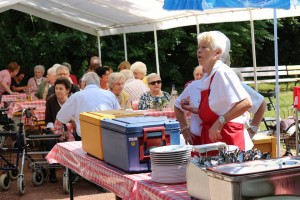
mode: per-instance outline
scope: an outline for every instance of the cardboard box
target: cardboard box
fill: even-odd
[[[271,157],[272,158],[276,158],[276,137],[272,136],[267,136],[255,135],[255,136],[252,140],[254,144],[254,145],[253,149],[257,149],[261,151],[262,153],[267,152],[269,152]]]
[[[83,150],[90,154],[91,155],[101,160],[104,160],[102,145],[101,121],[102,120],[106,118],[110,119],[124,117],[143,116],[143,113],[127,110],[105,110],[107,111],[91,112],[84,112],[80,114],[80,122],[81,134],[82,144]]]

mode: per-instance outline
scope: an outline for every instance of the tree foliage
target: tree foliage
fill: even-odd
[[[0,65],[2,69],[6,67],[9,62],[16,61],[32,76],[33,67],[38,64],[42,64],[48,68],[54,64],[66,61],[72,64],[73,72],[79,77],[83,74],[87,67],[90,56],[98,54],[97,37],[29,15],[16,11],[10,10],[0,14],[0,40],[1,44],[0,53]],[[193,68],[199,64],[196,57],[197,41],[196,26],[189,26],[169,30],[157,31],[160,73],[165,84],[169,85],[172,83],[182,85],[187,81],[193,78],[192,75]],[[231,41],[231,52],[232,66],[238,67],[249,66],[253,66],[252,56],[251,35],[250,22],[235,22],[233,23],[227,23],[200,25],[200,31],[219,30],[225,33]],[[278,30],[279,64],[299,64],[299,51],[297,47],[299,42],[297,37],[299,24],[299,18],[278,19]],[[148,73],[156,72],[156,63],[154,37],[153,32],[145,32],[126,34],[127,42],[128,60],[132,63],[136,61],[142,61],[147,65]],[[273,20],[254,21],[256,55],[257,59],[257,65],[274,65]],[[103,65],[111,66],[115,71],[120,62],[125,60],[123,35],[114,35],[110,36],[101,37],[101,52]]]

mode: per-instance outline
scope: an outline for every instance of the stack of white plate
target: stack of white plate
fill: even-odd
[[[170,184],[186,182],[186,169],[187,163],[190,157],[192,146],[186,145],[172,145],[168,146],[158,147],[150,150],[151,168],[152,172],[151,177],[153,181],[160,183],[170,183]]]

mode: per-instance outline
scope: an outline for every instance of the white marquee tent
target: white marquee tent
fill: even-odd
[[[118,34],[137,32],[141,32],[168,29],[177,27],[201,24],[206,24],[223,22],[250,21],[249,9],[219,9],[203,11],[167,11],[163,9],[164,0],[0,0],[0,12],[12,9],[26,13],[60,24],[88,33],[94,35],[104,36]],[[253,20],[269,19],[273,19],[273,9],[252,9]],[[277,10],[277,18],[295,16],[300,16],[299,10],[293,8],[289,10]]]
[[[274,19],[273,9],[250,9],[246,8],[234,9],[218,9],[202,11],[167,11],[163,9],[164,0],[0,0],[0,13],[11,9],[30,14],[49,21],[53,22],[97,36],[98,40],[98,50],[101,58],[100,37],[117,34],[123,34],[124,42],[125,60],[127,60],[127,54],[126,33],[154,31],[156,62],[157,72],[159,75],[159,66],[157,40],[156,31],[185,26],[196,25],[197,34],[199,31],[199,24],[205,24],[225,22],[251,21],[253,52],[253,66],[256,66],[254,41],[253,20]],[[293,7],[288,10],[277,10],[277,18],[296,16],[300,16],[300,11]]]

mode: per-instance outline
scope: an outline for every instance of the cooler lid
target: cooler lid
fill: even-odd
[[[105,119],[101,120],[101,128],[104,128],[117,131],[126,134],[141,132],[142,132],[142,129],[147,127],[164,126],[166,130],[173,129],[179,129],[179,123],[175,120],[171,120],[164,116],[159,117],[147,116],[139,116],[137,117],[116,118],[114,119]]]
[[[242,163],[238,163],[226,164],[208,168],[206,169],[209,171],[230,176],[235,176],[248,175],[253,174],[270,172],[274,171],[298,168],[300,169],[300,157],[285,157],[281,158],[266,160],[262,160],[250,161]]]

